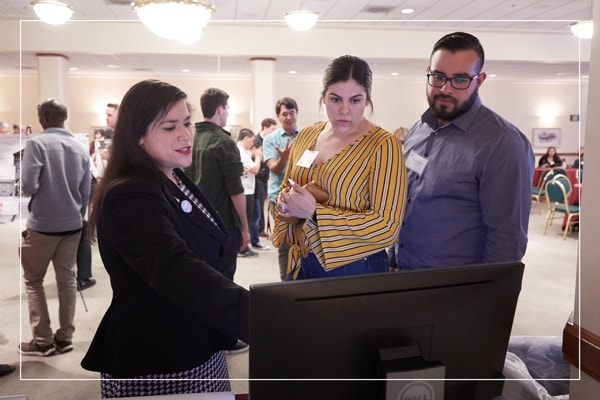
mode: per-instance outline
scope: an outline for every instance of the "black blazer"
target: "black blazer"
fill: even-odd
[[[538,163],[538,167],[542,167],[547,163],[552,167],[558,167],[562,166],[562,161],[560,157],[556,156],[551,160],[550,161],[546,155],[545,155],[540,158],[540,159]]]
[[[206,206],[217,221],[217,227],[167,179],[162,183],[143,181],[130,182],[116,186],[106,194],[97,224],[98,246],[105,267],[110,277],[113,294],[111,303],[82,362],[83,368],[111,374],[116,378],[125,378],[148,374],[177,372],[201,365],[217,351],[233,347],[238,338],[248,343],[249,327],[249,292],[220,273],[226,229],[215,210],[196,186],[181,171],[176,170],[177,175],[202,203]]]

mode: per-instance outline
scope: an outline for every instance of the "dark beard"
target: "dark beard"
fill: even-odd
[[[432,111],[437,119],[442,121],[451,122],[465,113],[472,107],[478,95],[478,91],[475,90],[460,107],[456,107],[453,111],[447,111],[447,108],[445,106],[438,109],[435,108],[435,103],[436,99],[441,98],[449,98],[455,100],[454,98],[441,94],[436,95],[432,97],[428,96],[428,100],[429,106]]]

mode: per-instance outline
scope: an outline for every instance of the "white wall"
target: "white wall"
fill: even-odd
[[[485,104],[513,123],[531,139],[532,128],[560,128],[562,133],[558,152],[563,153],[569,163],[573,163],[580,144],[579,127],[585,127],[586,115],[585,102],[579,107],[579,86],[575,84],[516,84],[496,83],[489,77],[479,91]],[[129,87],[141,79],[137,78],[70,77],[69,82],[69,114],[68,127],[75,132],[91,133],[94,126],[105,126],[104,114],[106,102],[119,102]],[[390,79],[374,81],[373,93],[374,111],[371,117],[374,122],[391,131],[403,126],[410,127],[420,116],[427,106],[424,82],[405,82]],[[196,108],[193,119],[197,121],[203,119],[199,107],[199,97],[205,89],[212,86],[223,89],[230,94],[230,114],[229,125],[238,125],[256,130],[259,126],[250,126],[252,93],[251,79],[195,79],[169,78],[165,80],[179,87],[187,93],[190,101]],[[277,79],[275,83],[275,98],[289,96],[295,98],[299,105],[299,126],[304,126],[326,118],[319,108],[319,99],[322,88],[320,80]],[[19,80],[14,77],[0,77],[0,85],[3,89],[0,99],[0,119],[11,123],[19,121]],[[22,77],[22,120],[24,125],[31,125],[35,133],[40,130],[35,107],[38,101],[37,77]],[[540,108],[550,105],[556,109],[557,115],[553,121],[545,122],[540,119]],[[570,114],[580,114],[581,124],[569,121]],[[582,99],[587,98],[587,86],[581,85]],[[534,149],[538,154],[546,152],[543,147]],[[272,114],[263,117],[274,117],[274,104]]]
[[[600,122],[594,118],[589,118],[586,125],[588,131],[587,140],[587,152],[585,172],[585,189],[582,189],[580,204],[581,208],[580,245],[580,263],[577,277],[575,309],[575,321],[579,326],[595,336],[600,338],[600,314],[598,310],[598,289],[600,285],[600,271],[598,264],[600,253],[598,246],[598,238],[600,234],[600,215],[593,205],[600,194],[600,137],[597,133],[600,128]],[[590,90],[586,100],[591,110],[600,108],[600,37],[597,27],[600,22],[600,0],[593,0],[594,14],[595,35],[591,41],[590,84]],[[584,400],[597,398],[600,391],[600,381],[573,366],[571,370],[570,396],[571,400]],[[591,364],[598,366],[598,359],[586,360]]]

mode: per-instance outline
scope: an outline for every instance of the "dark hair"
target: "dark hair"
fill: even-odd
[[[358,57],[349,55],[345,55],[334,59],[327,67],[323,79],[323,89],[321,95],[321,102],[324,98],[328,87],[339,82],[345,82],[351,79],[355,81],[365,89],[367,99],[367,104],[374,108],[371,97],[372,85],[372,72],[368,63],[364,60]]]
[[[468,33],[462,32],[455,32],[446,35],[439,39],[434,45],[430,58],[437,50],[442,49],[448,50],[452,53],[463,50],[473,50],[477,53],[480,63],[478,73],[482,70],[485,60],[483,48],[478,38]]]
[[[255,136],[254,132],[250,129],[247,128],[243,128],[239,131],[237,140],[240,141],[241,141],[247,137],[251,137]]]
[[[278,117],[282,106],[285,106],[286,109],[294,110],[298,113],[298,106],[295,100],[289,97],[284,97],[276,102],[275,109],[276,114]]]
[[[165,177],[158,164],[140,145],[140,139],[146,135],[150,125],[165,115],[178,102],[187,98],[186,94],[177,87],[158,80],[144,80],[131,87],[124,96],[121,103],[119,115],[112,140],[110,159],[104,174],[94,194],[88,228],[89,237],[93,240],[95,239],[95,227],[98,217],[102,211],[102,202],[105,195],[111,188],[135,178],[140,178],[152,181],[163,181]]]
[[[551,149],[554,149],[554,153],[553,160],[551,161],[556,161],[561,160],[561,159],[556,148],[556,147],[552,146],[548,147],[545,155],[547,157],[549,157],[551,155],[549,154]]]
[[[45,129],[49,127],[60,127],[64,126],[64,122],[68,117],[68,112],[67,107],[63,104],[56,98],[51,98],[46,100],[37,106],[38,114],[41,123],[43,128]]]
[[[118,110],[119,108],[119,104],[117,103],[109,103],[105,106],[108,108],[114,108],[112,109]]]
[[[277,123],[275,119],[271,118],[266,118],[262,120],[261,125],[261,129],[267,128],[273,125],[277,125]]]
[[[208,88],[203,93],[200,98],[200,104],[202,113],[205,118],[213,118],[219,106],[226,107],[229,96],[226,92],[220,89],[216,88]]]

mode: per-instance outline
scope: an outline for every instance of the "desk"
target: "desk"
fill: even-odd
[[[249,394],[235,394],[235,395],[231,392],[210,392],[208,393],[192,393],[169,395],[146,396],[136,397],[130,397],[122,398],[122,400],[192,400],[249,400]],[[1,399],[5,398],[0,396]],[[16,396],[14,400],[17,400]]]
[[[580,192],[582,189],[582,184],[580,183],[576,183],[572,185],[572,188],[571,192],[568,197],[568,204],[571,205],[579,205],[580,197]],[[565,215],[562,226],[562,229],[565,229],[567,220],[567,215]],[[574,216],[571,221],[578,222],[579,220],[579,216]]]
[[[582,189],[582,184],[580,183],[576,183],[572,185],[572,190],[568,197],[568,203],[571,205],[579,205],[580,197],[580,192]]]

